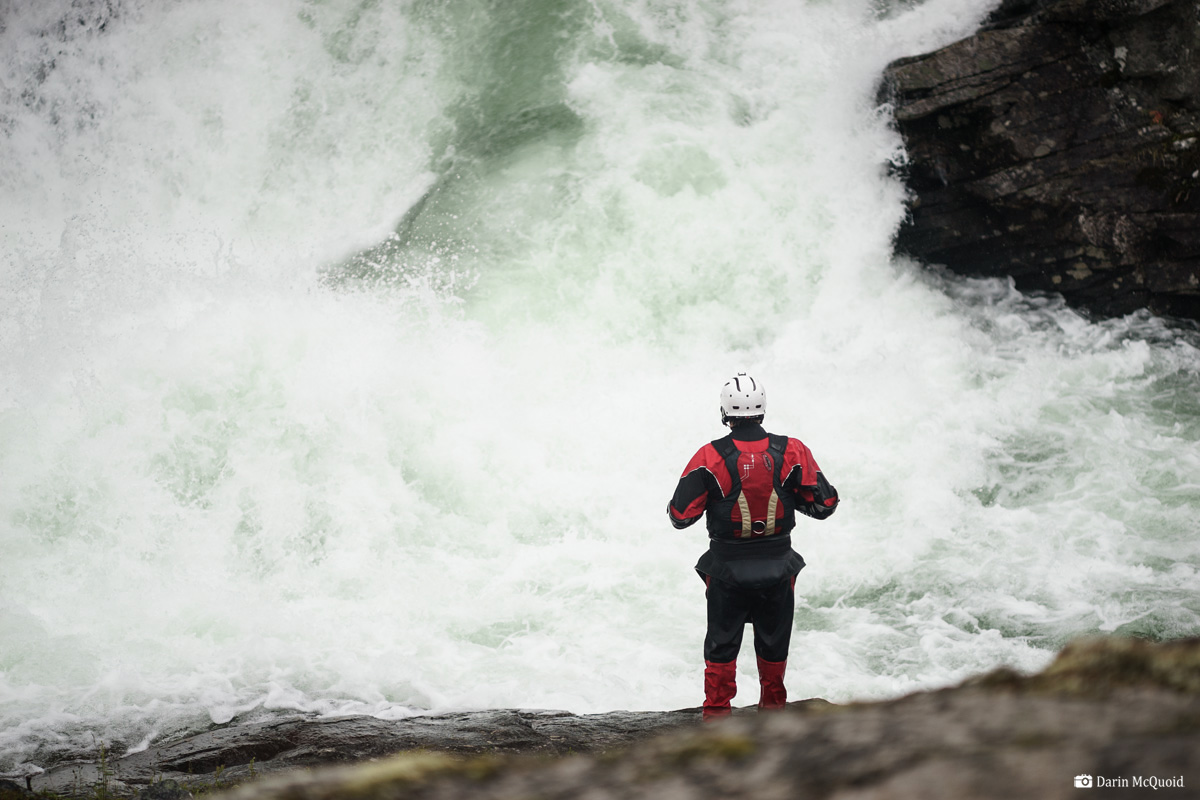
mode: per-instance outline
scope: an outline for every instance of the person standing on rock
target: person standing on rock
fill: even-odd
[[[667,510],[676,529],[686,528],[705,515],[710,547],[694,567],[706,585],[708,623],[704,647],[705,669],[704,721],[729,716],[736,689],[736,663],[746,623],[752,624],[761,689],[758,710],[781,709],[786,701],[784,677],[793,621],[795,578],[806,563],[791,547],[790,533],[795,525],[795,511],[819,520],[829,517],[840,502],[835,488],[825,479],[807,446],[797,439],[768,433],[762,426],[765,410],[765,392],[760,382],[741,372],[723,386],[720,402],[722,423],[732,432],[701,447],[686,465]]]

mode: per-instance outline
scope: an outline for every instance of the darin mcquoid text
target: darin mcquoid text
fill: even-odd
[[[1075,777],[1075,786],[1079,788],[1147,788],[1156,790],[1162,788],[1184,788],[1184,776],[1171,777],[1145,776],[1117,777],[1111,778],[1099,775],[1094,777],[1089,775],[1080,775]]]

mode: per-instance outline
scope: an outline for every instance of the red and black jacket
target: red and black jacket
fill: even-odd
[[[817,519],[825,519],[833,513],[838,503],[837,491],[825,479],[807,446],[797,439],[769,434],[759,424],[736,426],[729,435],[704,445],[690,460],[679,481],[668,508],[672,524],[677,528],[689,527],[704,514],[710,538],[714,541],[747,542],[777,535],[785,539],[794,526],[796,511]],[[773,471],[769,489],[761,481],[754,490],[755,496],[745,499],[740,472],[747,472],[755,462]],[[748,519],[750,508],[755,508],[754,519]],[[763,507],[771,510],[764,514]]]

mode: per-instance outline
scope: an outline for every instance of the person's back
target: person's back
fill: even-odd
[[[752,623],[761,684],[760,709],[781,708],[787,700],[783,679],[791,636],[795,577],[806,564],[791,547],[790,531],[794,528],[796,511],[819,520],[829,517],[838,505],[838,493],[825,479],[808,448],[797,439],[768,433],[761,425],[765,411],[765,393],[758,382],[741,372],[723,386],[721,397],[722,423],[731,427],[730,433],[701,447],[686,466],[667,510],[675,528],[686,528],[705,515],[711,545],[695,567],[706,585],[708,628],[704,648],[706,666],[704,716],[706,720],[729,714],[735,690],[736,661],[746,623]]]

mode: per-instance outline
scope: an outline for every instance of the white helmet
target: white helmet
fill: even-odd
[[[721,410],[723,424],[728,418],[757,417],[765,414],[765,389],[746,373],[739,373],[725,384],[721,392]]]

